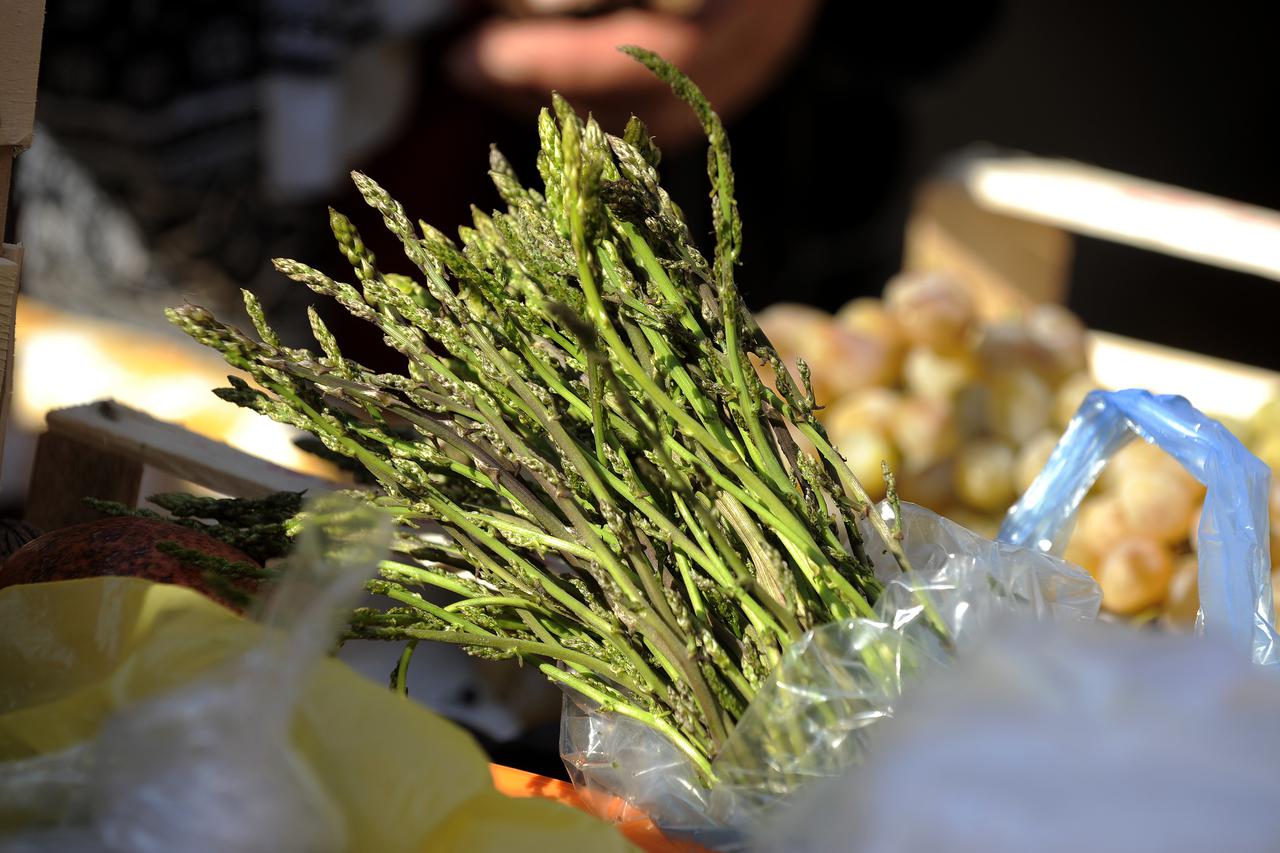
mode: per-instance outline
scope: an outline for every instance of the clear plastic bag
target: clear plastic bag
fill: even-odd
[[[810,787],[784,809],[753,839],[752,849],[782,853],[1027,853],[1081,853],[1085,851],[1196,853],[1207,850],[1270,853],[1280,837],[1280,783],[1271,757],[1280,753],[1280,680],[1221,640],[1140,631],[1104,622],[1010,625],[991,632],[945,671],[910,687],[895,710],[894,719],[881,726],[866,763],[841,778]]]
[[[0,851],[100,850],[157,853],[172,851],[295,851],[309,853],[346,850],[348,837],[342,817],[312,770],[291,745],[290,731],[295,705],[313,668],[332,646],[343,616],[363,589],[364,582],[391,542],[391,521],[384,512],[340,496],[327,496],[309,504],[308,519],[283,580],[267,604],[263,622],[277,630],[263,632],[261,643],[189,684],[128,706],[106,721],[95,738],[65,750],[3,765],[0,798],[6,809],[20,809],[28,821],[42,816],[47,827],[0,840]]]
[[[1096,616],[1101,596],[1092,577],[1054,556],[990,541],[926,509],[903,503],[904,546],[914,571],[906,576],[887,564],[876,569],[888,578],[876,619],[852,619],[817,628],[792,645],[773,674],[766,680],[712,765],[719,784],[709,789],[700,782],[691,763],[660,735],[630,719],[599,713],[573,696],[567,697],[562,727],[561,751],[575,784],[604,818],[619,820],[645,813],[668,834],[723,850],[739,849],[748,837],[796,792],[815,781],[839,776],[864,758],[869,725],[892,714],[905,681],[942,662],[994,620],[1017,613],[1033,618],[1087,619]],[[892,509],[880,507],[890,520]]]
[[[206,850],[239,851],[348,849],[384,853],[503,853],[515,849],[616,853],[634,849],[619,830],[529,787],[522,798],[499,794],[485,752],[463,728],[361,675],[328,653],[337,635],[337,622],[381,553],[382,521],[366,527],[364,508],[348,515],[341,503],[309,507],[319,529],[299,547],[292,580],[266,614],[272,629],[242,617],[190,588],[129,577],[103,577],[11,586],[0,590],[0,851]],[[361,544],[331,551],[324,539],[351,537]]]
[[[784,804],[813,782],[839,777],[864,760],[872,724],[891,716],[905,683],[931,667],[943,666],[1000,622],[1011,620],[1093,620],[1102,598],[1095,582],[1085,572],[1058,559],[1080,502],[1110,457],[1136,435],[1160,445],[1209,487],[1200,532],[1202,623],[1250,651],[1255,662],[1272,663],[1276,650],[1267,549],[1268,470],[1226,430],[1181,399],[1134,391],[1092,393],[1081,407],[1040,476],[1011,511],[996,541],[988,540],[922,508],[903,503],[904,546],[914,569],[910,575],[898,574],[885,556],[876,568],[887,586],[877,606],[879,620],[850,620],[818,628],[793,645],[754,699],[712,766],[718,782],[711,790],[700,784],[692,767],[659,735],[634,722],[598,713],[570,695],[562,725],[562,754],[576,785],[591,801],[608,805],[602,816],[613,819],[642,811],[672,836],[691,838],[721,850],[737,849]]]

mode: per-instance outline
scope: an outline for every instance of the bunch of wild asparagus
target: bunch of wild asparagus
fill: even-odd
[[[221,397],[315,434],[329,450],[357,461],[379,481],[375,501],[405,522],[400,559],[385,562],[371,588],[396,604],[354,614],[352,636],[459,643],[480,656],[520,658],[603,708],[657,728],[708,773],[711,759],[786,646],[813,626],[869,612],[878,588],[866,553],[888,549],[905,565],[901,546],[818,425],[807,377],[796,385],[740,301],[733,279],[742,241],[727,142],[721,121],[688,78],[650,52],[627,48],[695,110],[708,136],[715,251],[710,263],[700,254],[678,208],[658,184],[659,153],[637,118],[616,138],[557,98],[539,117],[541,192],[523,186],[499,152],[491,153],[490,173],[508,209],[487,215],[478,210],[457,243],[424,223],[415,228],[400,205],[364,174],[353,176],[361,193],[399,240],[421,279],[382,273],[348,219],[333,212],[331,224],[359,284],[342,283],[295,261],[277,261],[278,269],[376,326],[408,362],[406,374],[377,374],[346,357],[314,311],[310,321],[322,354],[283,346],[251,293],[244,296],[258,342],[193,305],[172,310],[170,319],[252,377],[257,387],[233,378]],[[776,394],[758,381],[752,357],[773,366],[780,384]],[[415,591],[430,586],[451,591],[458,600],[440,607]],[[411,527],[428,519],[444,529],[448,541],[417,536]],[[880,541],[863,543],[856,525],[868,517]],[[799,451],[793,432],[813,444],[817,457]]]

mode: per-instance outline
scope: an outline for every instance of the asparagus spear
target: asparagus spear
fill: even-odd
[[[377,183],[357,172],[353,180],[419,271],[415,278],[382,273],[350,220],[333,211],[330,223],[357,283],[344,283],[296,261],[277,260],[277,269],[378,327],[409,365],[403,374],[376,373],[347,357],[314,311],[310,318],[319,353],[283,346],[251,292],[243,294],[257,340],[192,305],[170,310],[171,320],[252,378],[216,391],[223,398],[312,433],[330,451],[360,463],[379,484],[371,499],[404,522],[396,553],[369,587],[394,604],[353,614],[351,637],[454,642],[485,658],[517,657],[612,712],[632,717],[663,733],[710,776],[710,762],[785,647],[815,625],[869,613],[878,590],[866,549],[886,549],[906,566],[899,544],[817,422],[805,368],[798,387],[740,300],[733,278],[742,243],[727,137],[717,115],[688,77],[649,51],[625,47],[693,107],[707,134],[715,249],[711,260],[699,253],[679,208],[659,184],[659,152],[638,118],[615,137],[558,97],[539,115],[541,191],[525,186],[499,151],[490,152],[490,173],[507,209],[475,215],[456,241],[409,216]],[[752,358],[775,367],[777,392],[758,380]],[[415,530],[427,520],[443,528],[448,542],[423,539]],[[449,591],[458,599],[443,607],[421,593],[429,586]],[[816,461],[798,449],[792,432],[805,436],[819,452]],[[869,518],[879,541],[862,542],[858,518]]]

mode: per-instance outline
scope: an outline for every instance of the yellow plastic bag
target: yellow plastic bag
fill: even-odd
[[[351,849],[362,851],[493,851],[551,848],[561,851],[619,851],[632,849],[612,827],[556,802],[505,798],[495,792],[485,756],[468,734],[450,722],[364,678],[337,661],[326,659],[314,668],[295,711],[293,745],[344,819]],[[246,652],[262,640],[264,629],[188,589],[130,578],[108,577],[11,587],[0,591],[0,762],[57,752],[94,737],[105,720],[132,703],[171,690]],[[0,803],[0,836],[23,827],[30,819]],[[243,725],[254,725],[252,714],[247,714]]]

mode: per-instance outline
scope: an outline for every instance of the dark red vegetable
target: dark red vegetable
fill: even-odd
[[[204,571],[184,556],[176,556],[162,550],[161,543],[173,543],[180,548],[232,562],[257,566],[255,562],[241,551],[200,531],[165,521],[135,517],[113,517],[71,526],[41,535],[14,552],[0,567],[0,588],[18,584],[101,576],[135,576],[158,582],[188,586],[223,604],[238,609],[241,603],[224,594],[225,586],[209,582]],[[251,593],[257,582],[249,579],[236,579],[236,588]]]

